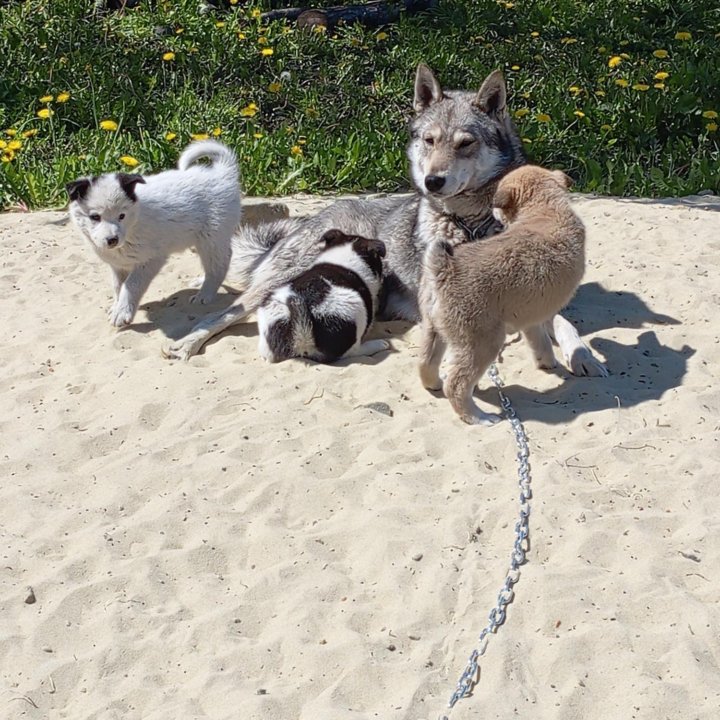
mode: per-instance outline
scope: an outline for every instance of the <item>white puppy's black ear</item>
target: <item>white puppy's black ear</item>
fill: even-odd
[[[441,86],[430,68],[422,62],[417,67],[415,82],[414,107],[415,111],[419,113],[434,103],[439,102],[443,96]]]
[[[83,199],[86,195],[91,183],[91,179],[87,178],[81,178],[66,184],[65,188],[69,196],[71,201],[75,201]]]
[[[135,192],[135,188],[138,183],[145,184],[145,180],[140,174],[134,174],[118,173],[117,176],[118,181],[122,189],[131,201],[136,201],[137,199]]]
[[[498,115],[504,113],[506,106],[507,93],[503,73],[499,70],[495,70],[487,76],[476,96],[474,103],[480,110],[490,115]]]

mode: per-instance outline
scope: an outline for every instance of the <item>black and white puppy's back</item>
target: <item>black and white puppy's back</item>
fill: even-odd
[[[320,240],[323,250],[310,269],[269,294],[257,313],[260,355],[271,363],[297,357],[328,363],[345,356],[371,355],[390,348],[385,340],[362,341],[375,315],[382,274],[385,247],[382,241],[346,234],[334,229],[326,232]]]

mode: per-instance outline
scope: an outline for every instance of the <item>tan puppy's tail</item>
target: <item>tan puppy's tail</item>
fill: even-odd
[[[451,244],[444,241],[436,241],[430,243],[426,250],[424,261],[426,271],[436,278],[440,278],[448,272],[452,270],[454,262],[454,250]]]

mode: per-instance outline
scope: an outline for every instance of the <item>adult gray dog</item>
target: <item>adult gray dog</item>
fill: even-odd
[[[415,116],[410,124],[411,136],[408,152],[415,195],[377,200],[346,200],[337,202],[313,217],[280,221],[242,230],[234,239],[232,264],[227,278],[243,292],[226,310],[206,316],[185,336],[162,347],[165,357],[188,360],[211,338],[255,312],[268,294],[310,267],[322,249],[319,239],[329,228],[384,241],[387,250],[384,279],[378,315],[379,319],[403,319],[415,322],[420,318],[417,300],[425,250],[429,242],[441,238],[453,245],[482,239],[503,228],[493,215],[492,201],[499,180],[512,169],[526,163],[521,141],[507,111],[505,81],[500,71],[491,72],[477,92],[443,90],[430,68],[420,63],[416,72],[414,104]],[[574,327],[559,314],[547,326],[548,335],[557,343],[568,366],[575,375],[606,376],[607,371],[580,338]]]

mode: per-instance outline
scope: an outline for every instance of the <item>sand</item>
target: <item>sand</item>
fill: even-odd
[[[377,335],[392,338],[393,353],[325,367],[292,361],[269,367],[258,357],[253,323],[225,333],[186,365],[161,358],[162,341],[185,333],[202,312],[189,304],[185,282],[199,272],[196,255],[174,257],[150,289],[132,328],[117,333],[106,320],[110,291],[108,274],[59,213],[1,214],[0,308],[5,346],[0,356],[0,718],[86,720],[434,720],[441,715],[503,582],[513,541],[517,494],[514,440],[507,422],[485,429],[459,423],[446,401],[424,391],[416,375],[418,329],[398,323],[377,328]],[[720,202],[712,198],[660,201],[577,198],[576,208],[588,225],[589,269],[569,315],[612,372],[607,379],[538,372],[521,342],[507,348],[500,371],[530,437],[533,489],[530,551],[505,625],[490,640],[475,693],[454,707],[450,719],[715,719],[720,714],[720,536],[718,351]],[[488,410],[498,399],[487,381],[479,402]],[[289,203],[294,213],[323,203]]]

